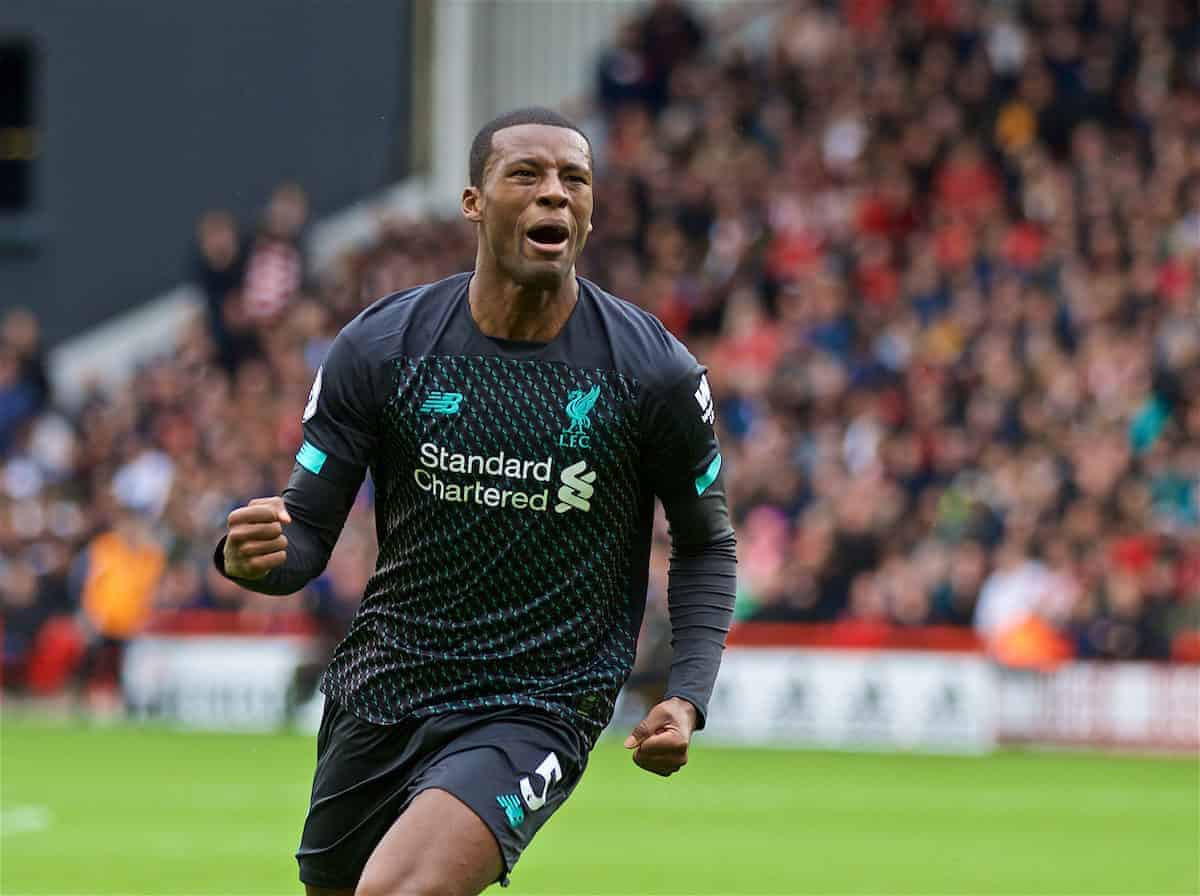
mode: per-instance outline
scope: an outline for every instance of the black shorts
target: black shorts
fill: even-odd
[[[355,888],[370,854],[399,815],[420,792],[433,788],[447,790],[476,813],[496,837],[503,858],[502,885],[531,838],[574,789],[586,765],[587,752],[580,737],[565,722],[537,709],[518,707],[448,714],[383,726],[361,720],[327,696],[317,740],[317,762],[310,805],[297,856],[301,882],[325,888]]]

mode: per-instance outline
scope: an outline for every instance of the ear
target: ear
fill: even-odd
[[[466,219],[474,223],[480,223],[482,219],[482,193],[479,188],[472,186],[464,188],[461,200],[461,212]]]

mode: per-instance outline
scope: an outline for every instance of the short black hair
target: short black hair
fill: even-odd
[[[592,153],[591,142],[580,127],[564,115],[544,107],[528,107],[509,112],[492,119],[479,130],[472,142],[469,159],[469,170],[470,184],[475,187],[481,187],[487,162],[492,150],[492,138],[496,132],[510,127],[527,124],[538,124],[564,128],[574,131],[582,136],[588,147],[589,159]]]

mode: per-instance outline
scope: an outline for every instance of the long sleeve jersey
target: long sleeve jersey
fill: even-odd
[[[336,338],[318,374],[303,416],[304,441],[283,499],[291,516],[287,562],[263,578],[241,583],[264,593],[291,593],[322,572],[366,472],[373,477],[379,556],[355,618],[323,678],[322,689],[361,718],[381,724],[459,710],[524,704],[557,714],[592,743],[611,717],[617,693],[630,672],[645,605],[655,497],[664,504],[673,543],[668,589],[675,655],[666,693],[694,703],[702,727],[733,607],[736,559],[705,368],[653,316],[579,278],[579,300],[557,337],[544,344],[490,338],[478,329],[468,305],[469,273],[383,298],[360,314]]]

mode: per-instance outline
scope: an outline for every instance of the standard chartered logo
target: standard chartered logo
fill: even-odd
[[[555,506],[556,513],[563,513],[573,508],[586,512],[590,510],[590,500],[594,492],[594,484],[597,475],[596,471],[587,471],[586,461],[579,461],[563,470],[560,477],[562,484],[558,491],[558,502]]]
[[[520,510],[545,511],[549,509],[550,483],[552,479],[552,459],[530,460],[508,456],[502,452],[491,456],[455,453],[429,441],[420,445],[419,464],[412,473],[417,487],[441,501]],[[589,511],[597,472],[587,470],[586,462],[580,461],[561,471],[555,511],[560,514],[572,508],[583,511]],[[481,477],[492,477],[501,481],[494,484]],[[547,487],[537,488],[538,483],[544,483]],[[520,487],[512,487],[514,479]],[[443,474],[463,474],[458,476],[447,476]]]

